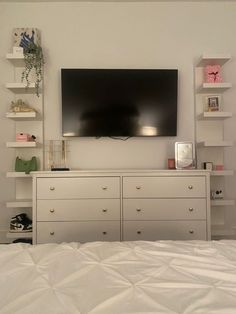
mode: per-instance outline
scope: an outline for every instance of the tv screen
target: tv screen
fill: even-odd
[[[149,136],[176,136],[177,124],[177,102],[178,80],[178,70],[174,69],[61,69],[62,105],[62,120],[63,136],[67,137],[126,137]]]

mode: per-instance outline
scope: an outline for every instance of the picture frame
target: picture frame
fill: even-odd
[[[221,107],[221,95],[210,95],[206,96],[206,111],[209,112],[213,112],[220,111]]]
[[[175,145],[175,163],[176,169],[191,169],[195,168],[195,152],[193,142],[176,142]]]

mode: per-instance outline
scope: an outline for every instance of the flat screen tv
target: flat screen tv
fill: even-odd
[[[131,137],[154,136],[177,136],[177,111],[178,77],[178,70],[173,69],[82,69],[61,69],[62,107],[62,132],[64,137]]]

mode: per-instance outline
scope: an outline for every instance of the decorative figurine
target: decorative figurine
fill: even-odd
[[[206,82],[209,83],[217,83],[222,82],[222,78],[220,72],[221,66],[219,65],[207,65],[205,69],[206,78]]]
[[[24,102],[23,103],[22,99],[19,99],[15,102],[12,101],[11,104],[10,112],[36,112],[36,110],[28,105]]]

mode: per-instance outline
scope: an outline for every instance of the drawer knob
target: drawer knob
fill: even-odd
[[[136,186],[136,189],[139,190],[141,189],[141,186]]]
[[[50,212],[53,213],[54,213],[55,210],[54,209],[50,209]]]
[[[108,233],[105,231],[103,231],[103,234],[106,235]]]
[[[193,230],[189,230],[190,235],[191,234],[194,234],[194,231]]]
[[[191,212],[194,210],[191,206],[189,209],[190,213]]]
[[[141,208],[137,208],[136,210],[137,212],[141,212]]]
[[[102,209],[103,212],[107,212],[107,209]]]
[[[107,190],[109,188],[107,186],[103,186],[102,189],[103,190]]]
[[[54,235],[54,231],[52,231],[51,230],[50,235]]]
[[[141,231],[137,231],[137,234],[141,234]]]
[[[50,189],[51,191],[55,190],[55,187],[51,186]]]
[[[192,184],[191,186],[190,184],[188,187],[189,190],[192,190],[193,188]]]

